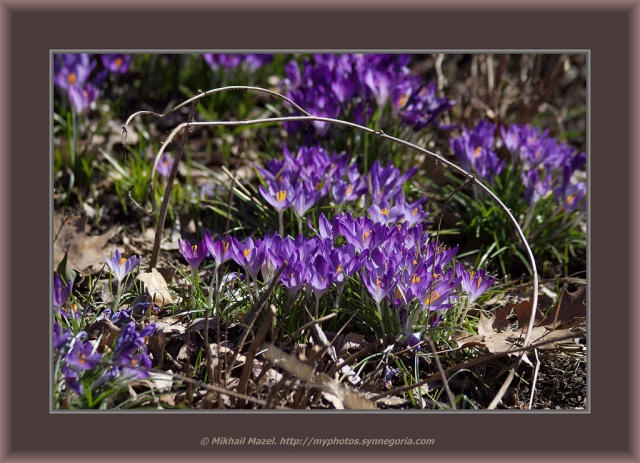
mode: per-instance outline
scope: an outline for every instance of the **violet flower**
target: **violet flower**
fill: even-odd
[[[72,282],[70,279],[65,286],[62,286],[62,280],[60,276],[56,273],[54,276],[54,289],[53,294],[54,306],[54,310],[56,313],[60,313],[61,308],[67,301],[72,289]]]
[[[193,278],[196,279],[196,272],[198,268],[204,260],[207,254],[207,248],[205,240],[201,240],[197,245],[191,245],[187,239],[183,240],[178,240],[179,249],[184,258],[189,264],[191,268]]]
[[[88,370],[92,369],[101,361],[102,357],[101,353],[94,352],[94,347],[88,342],[84,343],[76,339],[71,350],[65,357],[66,363],[77,370]]]
[[[120,252],[117,248],[111,257],[106,256],[106,263],[112,271],[118,282],[120,284],[127,275],[138,266],[142,259],[134,255],[127,259],[121,256]]]
[[[131,59],[131,55],[127,54],[101,54],[101,60],[105,68],[111,72],[115,74],[122,74],[128,71]]]
[[[214,260],[216,268],[220,266],[223,263],[232,258],[231,240],[228,236],[226,237],[219,238],[214,241],[208,231],[206,231],[204,239],[205,245],[207,250]]]
[[[169,176],[173,167],[174,160],[169,154],[165,152],[162,156],[159,163],[157,164],[156,169],[161,176],[165,177]]]
[[[69,389],[79,395],[82,395],[84,392],[84,388],[82,384],[79,380],[79,373],[75,370],[70,368],[66,362],[62,364],[61,369],[66,384]]]
[[[455,270],[456,268],[456,274],[461,278],[460,282],[463,290],[467,293],[469,302],[472,302],[479,298],[493,283],[495,279],[488,276],[487,271],[482,269],[477,271],[466,271],[461,263],[456,263]]]

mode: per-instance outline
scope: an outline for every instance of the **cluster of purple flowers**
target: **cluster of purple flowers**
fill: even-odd
[[[528,125],[514,124],[506,128],[501,125],[500,130],[503,144],[511,156],[513,167],[518,160],[525,189],[525,201],[529,207],[553,190],[555,201],[563,205],[567,213],[578,207],[586,192],[586,186],[580,182],[571,185],[571,178],[574,171],[583,167],[586,163],[586,155],[565,143],[560,144],[548,135],[548,131],[541,132],[538,128]],[[500,160],[495,150],[495,132],[497,125],[483,120],[470,130],[462,127],[462,136],[450,139],[450,145],[463,169],[474,172],[489,183],[493,183],[496,176],[500,174],[505,166],[506,160]]]
[[[203,57],[207,63],[214,71],[221,68],[228,69],[233,69],[244,63],[249,67],[250,71],[254,71],[259,68],[267,64],[273,60],[273,54],[203,54]]]
[[[156,325],[152,323],[145,326],[137,332],[135,322],[131,320],[122,330],[116,341],[113,354],[111,360],[115,365],[108,370],[100,381],[112,381],[117,378],[128,381],[135,379],[143,379],[149,377],[149,371],[153,365],[147,349],[147,340],[156,332]]]
[[[495,280],[487,276],[485,271],[466,272],[460,263],[455,268],[450,264],[458,248],[447,249],[428,240],[421,224],[412,225],[406,221],[400,224],[386,224],[369,217],[353,217],[348,213],[335,216],[330,222],[322,213],[319,217],[319,225],[315,236],[309,238],[299,235],[295,238],[268,233],[261,239],[248,238],[243,243],[233,237],[220,238],[214,242],[208,234],[201,243],[206,250],[196,264],[200,264],[209,251],[218,266],[230,258],[244,269],[248,279],[255,282],[261,273],[264,284],[269,283],[277,269],[285,265],[279,280],[293,300],[301,290],[314,295],[317,309],[321,297],[334,285],[339,295],[348,279],[358,275],[373,300],[379,305],[384,301],[393,308],[407,335],[412,333],[412,322],[416,319],[415,311],[441,311],[451,307],[461,287],[471,301],[476,300]],[[432,326],[440,322],[441,315],[430,317]],[[412,313],[413,317],[407,318],[407,313]]]
[[[586,193],[586,185],[580,181],[571,185],[571,177],[575,171],[582,168],[586,163],[586,154],[571,147],[565,142],[558,144],[556,140],[548,136],[548,131],[541,132],[538,128],[529,125],[513,124],[507,128],[501,127],[501,132],[503,143],[514,159],[518,158],[522,164],[522,177],[525,187],[525,199],[528,206],[536,202],[553,189],[554,198],[557,204],[562,204],[567,212],[575,210],[580,204]]]
[[[439,126],[438,115],[453,106],[454,102],[444,97],[438,97],[435,84],[423,85],[419,76],[411,74],[407,66],[409,62],[409,55],[362,54],[315,54],[312,59],[306,58],[301,69],[296,61],[289,62],[285,67],[286,76],[283,82],[284,94],[310,113],[319,117],[337,118],[340,114],[363,126],[372,117],[375,107],[382,108],[391,101],[393,113],[399,116],[404,124],[411,126],[417,131],[429,125]],[[329,124],[322,121],[313,121],[313,127],[320,136],[325,136],[329,129]],[[291,122],[284,125],[293,134],[305,126],[300,122]]]
[[[500,160],[494,149],[494,145],[495,141],[494,136],[496,125],[486,120],[482,120],[474,127],[470,131],[462,126],[462,136],[450,139],[450,145],[456,156],[462,168],[469,172],[473,171],[481,178],[492,184],[495,176],[500,174],[505,165],[505,160]]]
[[[97,60],[91,58],[91,54],[55,54],[54,59],[54,85],[58,88],[67,92],[70,100],[78,113],[85,113],[99,97],[99,88],[109,72],[116,74],[128,72],[131,55],[115,54],[104,54],[100,56],[104,69],[96,74],[93,79],[89,80],[92,73],[96,68]]]
[[[102,359],[102,354],[96,352],[96,344],[86,340],[87,336],[87,332],[81,331],[73,338],[71,331],[64,329],[56,322],[54,322],[53,332],[54,344],[54,350],[63,356],[60,368],[68,388],[72,391],[82,395],[85,389],[80,381],[80,375],[85,371],[94,369]]]
[[[425,219],[428,213],[422,210],[422,204],[427,198],[410,203],[406,201],[403,189],[404,183],[416,173],[416,167],[403,174],[391,164],[384,167],[377,161],[372,165],[368,174],[361,175],[356,164],[349,165],[349,157],[343,153],[328,154],[321,146],[303,146],[293,155],[283,146],[284,160],[271,159],[267,164],[266,169],[259,166],[258,170],[267,183],[267,187],[259,186],[263,198],[280,213],[292,206],[296,215],[301,218],[324,197],[330,194],[335,205],[341,207],[346,204],[355,202],[364,196],[366,203],[370,206],[368,210],[369,217],[384,224],[407,222],[411,225],[417,224]]]

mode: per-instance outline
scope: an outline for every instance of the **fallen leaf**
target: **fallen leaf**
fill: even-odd
[[[495,330],[501,330],[509,326],[509,322],[507,319],[511,311],[513,304],[507,304],[503,306],[496,309],[495,314],[492,325]]]
[[[113,324],[110,320],[105,318],[94,323],[86,326],[84,330],[88,335],[88,339],[96,339],[100,338],[100,343],[96,351],[103,353],[106,348],[110,348],[115,340],[119,335],[122,330]]]
[[[459,334],[453,337],[459,347],[470,347],[475,346],[484,347],[492,353],[502,353],[507,352],[521,346],[527,332],[523,330],[498,332],[493,329],[493,318],[487,319],[481,312],[478,323],[478,334],[473,335],[463,334]],[[538,348],[542,350],[552,350],[567,342],[567,336],[572,335],[579,337],[585,333],[582,330],[572,331],[571,328],[559,329],[551,331],[544,326],[538,326],[533,328],[530,339],[531,344],[547,342]],[[518,355],[516,353],[508,355]]]
[[[575,319],[586,317],[586,286],[581,287],[573,293],[568,292],[565,285],[562,290],[558,303],[553,309],[541,322],[536,325],[541,326],[551,326],[552,329],[560,328],[564,322],[569,322],[570,326]]]
[[[166,305],[172,303],[173,301],[169,292],[166,281],[154,267],[151,272],[141,274],[137,276],[137,279],[143,282],[148,292],[152,299],[153,303],[161,309]]]
[[[65,252],[67,252],[68,265],[80,273],[93,273],[98,270],[91,268],[106,261],[106,256],[111,254],[116,246],[106,246],[107,242],[117,233],[118,227],[114,226],[102,235],[91,236],[86,234],[87,220],[86,216],[81,217],[73,223],[69,221],[63,223],[63,218],[59,216],[54,221],[54,232],[58,230],[57,236],[54,236],[54,270],[65,257]]]
[[[516,314],[519,329],[520,328],[524,328],[525,330],[528,328],[531,315],[532,307],[532,299],[527,299],[518,304],[510,304],[513,308]],[[534,325],[545,316],[536,308],[535,318],[534,321]]]

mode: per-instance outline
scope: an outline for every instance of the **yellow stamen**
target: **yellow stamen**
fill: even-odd
[[[126,261],[126,258],[122,257],[119,263],[120,268]]]
[[[346,195],[350,195],[351,193],[353,188],[351,184],[348,184],[347,188],[345,192]]]
[[[570,205],[572,205],[575,199],[575,196],[573,195],[569,195],[567,199],[567,203]]]
[[[224,245],[224,252],[228,252],[227,251],[229,247],[229,243],[227,242],[225,242]]]
[[[243,252],[243,253],[246,259],[247,257],[248,259],[249,253],[250,255],[250,251],[249,249],[245,249]]]
[[[281,202],[285,200],[287,195],[285,190],[280,190],[280,191],[276,193],[276,198],[277,202]]]
[[[390,210],[386,207],[381,210],[381,214],[386,215],[388,215],[389,211]]]
[[[340,264],[339,264],[337,268],[337,273],[340,273],[342,270],[342,268]]]
[[[406,94],[404,94],[399,98],[398,103],[400,108],[404,107],[408,100],[408,95]]]
[[[117,59],[116,57],[115,63],[118,69],[119,68],[120,68],[123,62],[123,61],[119,56]]]
[[[481,276],[478,280],[477,285],[478,289],[480,287],[482,280]]]
[[[320,182],[319,181],[316,185],[316,191],[318,191],[322,189],[322,183]]]
[[[197,251],[198,246],[197,245],[193,245],[192,248],[192,250],[195,254]]]
[[[419,276],[414,274],[411,281],[412,284],[419,283],[421,279],[420,278]]]
[[[418,213],[418,209],[417,207],[413,209],[412,215],[414,216]]]
[[[479,147],[476,148],[474,154],[475,157],[478,157],[482,149],[483,148],[479,146]]]
[[[433,301],[437,300],[440,296],[438,292],[436,291],[432,293],[427,298],[425,301],[425,304],[429,304]]]
[[[76,76],[75,73],[70,73],[68,76],[68,82],[71,86],[72,85],[74,84],[76,80]]]

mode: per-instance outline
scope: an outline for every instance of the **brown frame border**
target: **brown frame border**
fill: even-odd
[[[589,6],[558,2],[540,7],[519,3],[518,9],[507,13],[505,4],[467,6],[465,11],[399,1],[392,10],[357,14],[357,3],[326,3],[315,11],[298,10],[293,18],[283,2],[278,3],[281,13],[250,11],[250,1],[234,1],[233,10],[185,2],[179,12],[155,8],[143,13],[144,1],[99,3],[84,9],[70,2],[53,7],[25,0],[0,4],[2,71],[0,82],[3,105],[0,141],[3,145],[0,211],[5,219],[0,240],[5,261],[0,278],[3,322],[0,326],[0,353],[11,370],[0,382],[3,412],[0,456],[9,461],[20,458],[49,461],[58,458],[143,460],[148,457],[201,458],[251,456],[283,459],[302,456],[300,452],[254,448],[200,448],[199,439],[223,427],[218,435],[268,436],[272,434],[295,437],[313,431],[317,437],[436,437],[436,447],[421,453],[422,457],[463,458],[465,454],[474,458],[532,458],[582,459],[597,451],[599,461],[615,457],[630,461],[638,461],[637,432],[638,401],[632,394],[637,367],[638,342],[631,329],[638,327],[638,315],[631,310],[631,287],[620,283],[628,275],[637,280],[627,256],[640,257],[640,246],[631,243],[633,210],[639,191],[631,191],[631,167],[638,168],[629,149],[640,146],[637,115],[638,93],[630,82],[637,82],[638,8],[636,2]],[[48,349],[48,289],[49,203],[41,199],[49,197],[48,138],[49,116],[48,50],[81,48],[176,49],[220,48],[311,49],[553,49],[592,50],[591,151],[608,154],[591,157],[590,299],[591,319],[591,414],[511,415],[486,412],[468,415],[409,413],[361,414],[204,414],[76,414],[70,415],[48,414],[48,358],[41,353]],[[394,458],[410,459],[419,456],[408,449],[337,447],[307,453],[303,457]]]

